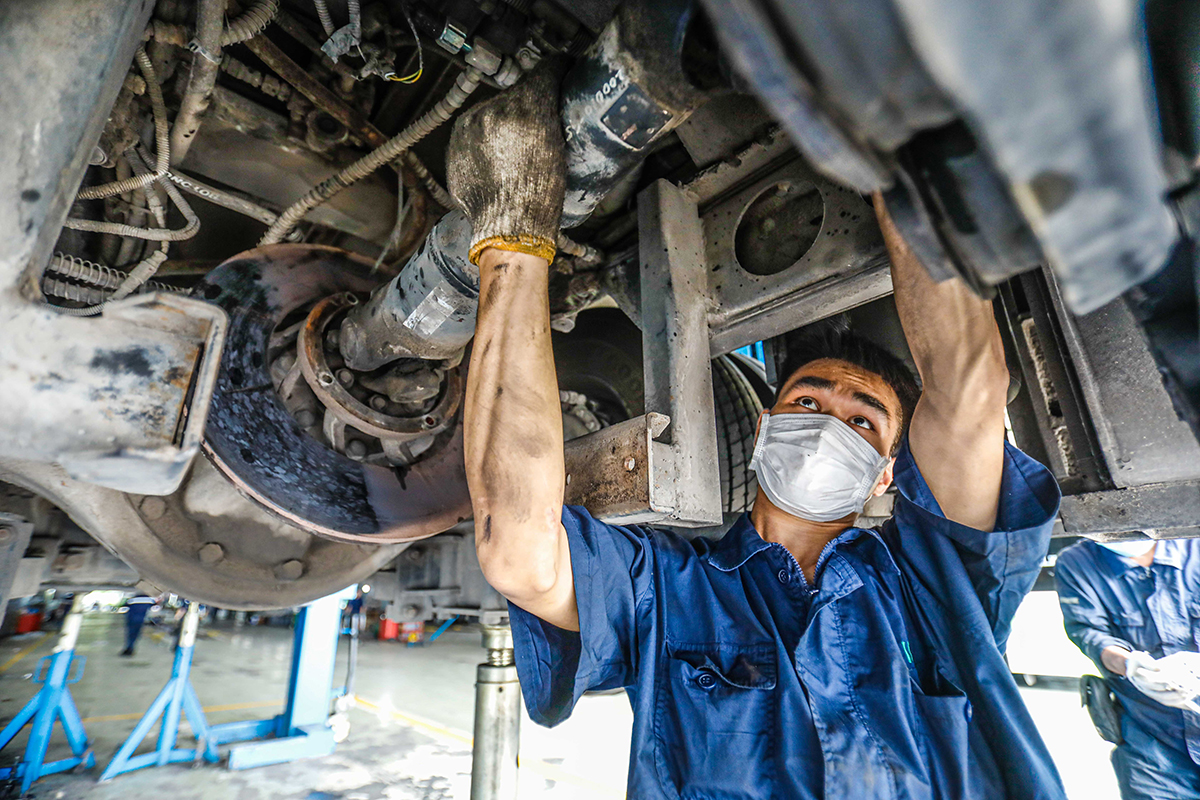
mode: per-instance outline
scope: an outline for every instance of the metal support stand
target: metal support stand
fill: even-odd
[[[243,769],[331,754],[335,748],[335,733],[329,722],[337,643],[340,633],[342,593],[318,600],[302,608],[296,618],[290,678],[284,714],[265,720],[238,722],[213,726],[209,729],[214,744],[246,742],[230,749],[228,763],[229,769]]]
[[[519,734],[521,701],[520,688],[513,656],[512,634],[508,625],[499,626],[485,625],[483,629],[483,645],[487,650],[487,662],[479,665],[477,673],[471,792],[471,800],[514,800],[517,796]]]
[[[33,680],[44,686],[0,733],[0,749],[8,745],[20,730],[32,721],[31,731],[22,761],[13,767],[0,769],[0,778],[19,778],[22,795],[41,777],[79,767],[90,768],[96,764],[81,719],[67,685],[81,679],[86,658],[73,656],[82,620],[81,597],[77,595],[68,614],[64,620],[60,636],[52,654],[41,659]],[[64,733],[74,755],[70,758],[46,763],[45,758],[56,718],[61,722]],[[70,676],[72,663],[79,664],[75,676]]]
[[[215,741],[190,680],[190,673],[199,617],[199,605],[192,601],[185,612],[177,644],[170,678],[100,777],[101,783],[110,780],[118,775],[150,766],[163,766],[169,763],[207,761],[215,763],[218,759]],[[185,714],[197,743],[193,748],[177,748],[180,719]],[[155,751],[135,756],[133,754],[152,729],[161,719],[161,726]]]

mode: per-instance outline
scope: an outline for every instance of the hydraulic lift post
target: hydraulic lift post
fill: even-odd
[[[487,650],[487,661],[477,667],[471,791],[471,800],[513,800],[517,797],[519,733],[521,693],[514,661],[512,634],[509,625],[485,625],[482,632],[483,645]]]

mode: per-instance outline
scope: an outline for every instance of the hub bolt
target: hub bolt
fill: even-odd
[[[201,562],[208,565],[215,564],[223,558],[224,554],[223,547],[219,544],[214,542],[210,542],[203,545],[198,552],[198,557]]]
[[[293,581],[299,579],[304,573],[304,565],[302,561],[293,559],[282,563],[278,565],[274,568],[274,574],[276,578],[282,581]]]
[[[387,406],[388,402],[387,398],[382,395],[374,395],[370,400],[370,406],[377,411],[383,411]]]
[[[354,374],[350,369],[342,368],[337,373],[337,377],[340,383],[344,386],[349,387],[353,385],[355,378]]]
[[[358,460],[366,456],[367,451],[367,447],[366,443],[360,440],[355,439],[347,442],[346,447],[346,454],[351,458]]]
[[[308,428],[315,424],[316,420],[316,415],[311,409],[303,408],[296,412],[295,419],[301,427]]]

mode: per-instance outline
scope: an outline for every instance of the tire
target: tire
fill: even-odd
[[[750,383],[729,356],[722,355],[712,361],[714,404],[716,413],[718,458],[723,500],[723,511],[733,513],[748,511],[752,507],[757,491],[757,482],[749,467],[754,448],[757,420],[763,406]]]
[[[560,389],[583,393],[600,406],[600,416],[609,424],[643,414],[645,402],[642,375],[641,333],[625,315],[616,309],[596,309],[579,315],[575,329],[567,334],[555,333],[553,339],[555,361]],[[757,421],[762,405],[752,385],[731,358],[723,355],[712,361],[713,387],[723,511],[736,515],[749,509],[757,493],[757,483],[749,469]]]

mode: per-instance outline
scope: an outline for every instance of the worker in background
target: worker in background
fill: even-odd
[[[1120,712],[1120,741],[1111,756],[1123,800],[1200,800],[1200,707],[1194,698],[1200,684],[1200,541],[1195,539],[1106,543],[1083,540],[1061,551],[1054,570],[1068,637],[1094,662],[1116,696]]]
[[[540,725],[558,724],[585,691],[626,687],[634,712],[628,796],[639,798],[1052,798],[1064,798],[1059,777],[1002,657],[1013,614],[1039,572],[1060,498],[1049,471],[1006,443],[1004,416],[1009,377],[991,303],[977,299],[959,281],[933,282],[899,235],[879,197],[875,206],[891,261],[896,303],[925,391],[897,358],[852,335],[835,331],[789,355],[774,405],[760,419],[753,462],[760,488],[753,508],[718,542],[599,522],[582,508],[564,507],[563,435],[549,324],[548,279],[564,197],[563,134],[559,124],[557,75],[546,65],[511,90],[466,112],[454,127],[448,150],[448,184],[474,225],[470,257],[480,268],[480,302],[465,404],[465,452],[479,560],[488,581],[509,600],[518,672],[529,714]],[[897,487],[894,519],[877,531],[854,527],[866,499]]]
[[[136,643],[141,633],[145,618],[155,603],[154,599],[140,591],[126,601],[125,627],[126,625],[125,646],[119,655],[127,657],[133,656]]]

